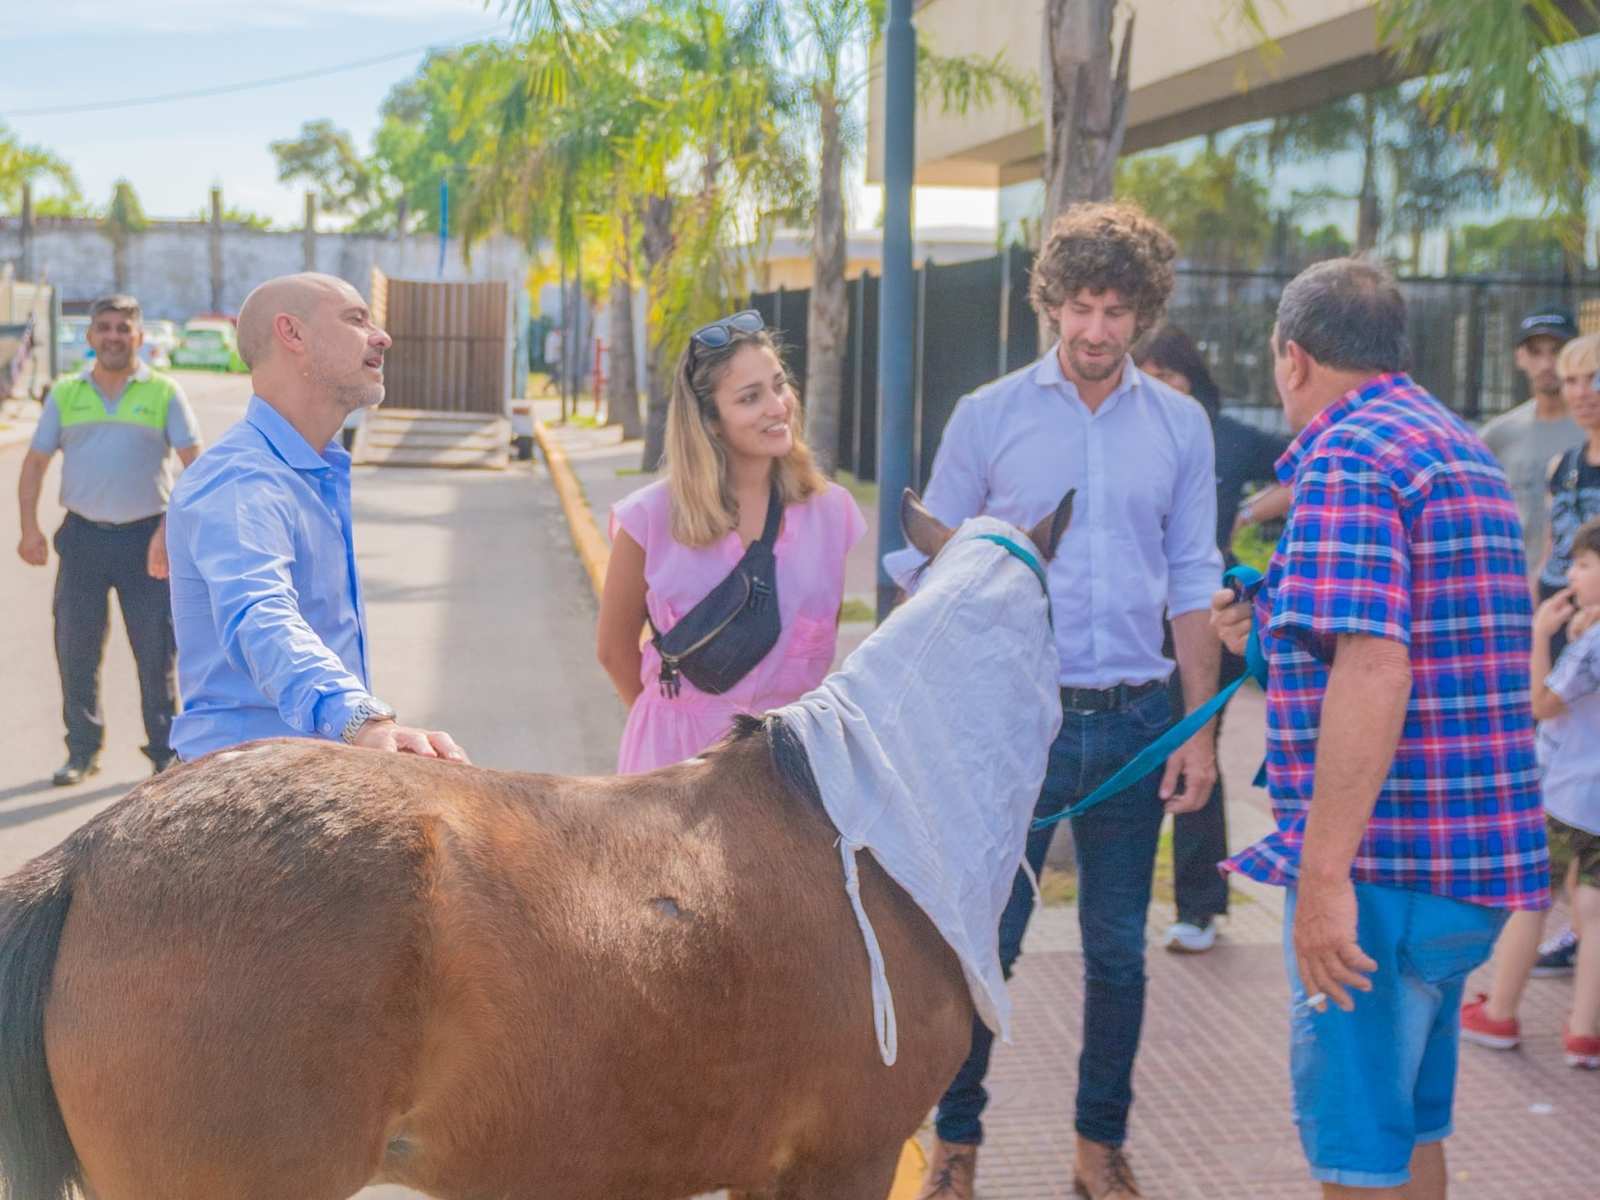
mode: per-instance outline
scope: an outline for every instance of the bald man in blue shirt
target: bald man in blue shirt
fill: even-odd
[[[251,292],[239,314],[239,345],[256,389],[245,415],[183,478],[172,499],[166,532],[183,710],[173,725],[172,747],[185,761],[253,739],[286,736],[341,740],[351,745],[466,761],[449,734],[399,725],[394,710],[371,693],[367,628],[353,541],[349,455],[335,440],[348,414],[382,402],[384,354],[392,343],[353,286],[332,276],[308,273],[272,279]]]

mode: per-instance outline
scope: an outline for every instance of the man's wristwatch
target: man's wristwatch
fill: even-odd
[[[353,744],[358,733],[365,724],[372,720],[396,720],[396,713],[394,709],[375,699],[368,698],[357,702],[348,720],[341,733],[341,739],[348,744]]]

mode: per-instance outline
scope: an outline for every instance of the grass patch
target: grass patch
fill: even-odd
[[[1052,908],[1074,904],[1077,897],[1077,883],[1075,871],[1046,866],[1039,880],[1041,894],[1045,905]]]
[[[852,597],[845,600],[841,608],[840,619],[841,623],[871,623],[875,621],[876,615],[874,608],[864,600]]]
[[[574,426],[591,429],[601,428],[604,423],[600,418],[593,414],[582,414],[574,412],[567,419],[567,423]]]
[[[860,481],[852,472],[841,470],[836,473],[836,481],[847,489],[863,509],[870,513],[875,511],[878,504],[879,490],[877,483]]]
[[[641,467],[620,467],[615,469],[616,476],[620,478],[638,476],[650,474]]]

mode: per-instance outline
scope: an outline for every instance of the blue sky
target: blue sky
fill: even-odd
[[[208,98],[69,115],[12,116],[17,110],[146,96],[294,73],[431,45],[463,41],[507,29],[497,4],[488,11],[476,0],[159,0],[60,0],[30,8],[28,29],[18,34],[14,20],[2,35],[6,79],[0,95],[0,117],[26,142],[47,146],[71,162],[89,199],[103,205],[119,176],[131,179],[149,216],[191,216],[207,205],[210,186],[221,183],[228,202],[292,224],[300,219],[302,188],[278,184],[268,142],[296,134],[304,121],[326,116],[354,133],[365,147],[377,123],[378,107],[389,88],[415,71],[424,56],[420,50],[401,59],[305,81]]]
[[[5,71],[0,117],[24,142],[46,146],[70,161],[89,200],[104,205],[118,177],[131,180],[149,217],[194,216],[207,206],[210,187],[222,184],[227,202],[292,226],[301,221],[303,186],[278,184],[268,142],[296,134],[306,120],[327,117],[353,133],[364,150],[377,124],[378,107],[388,90],[418,69],[426,47],[507,33],[509,27],[495,0],[366,0],[59,0],[29,8],[26,28],[10,20],[0,38]],[[243,82],[369,59],[414,48],[415,52],[394,60],[309,80],[201,99],[119,108],[116,101]],[[924,188],[918,199],[919,224],[995,224],[994,194]],[[108,107],[88,114],[20,115],[29,109],[104,102]],[[853,207],[859,224],[870,224],[878,206],[875,195],[858,193]]]

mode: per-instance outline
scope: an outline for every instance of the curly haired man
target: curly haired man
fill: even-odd
[[[1208,626],[1209,603],[1220,576],[1212,435],[1201,404],[1135,369],[1128,348],[1161,317],[1173,285],[1174,242],[1160,226],[1131,205],[1077,205],[1057,220],[1033,270],[1031,303],[1058,331],[1058,340],[1038,362],[962,398],[944,432],[924,501],[947,524],[988,513],[1027,528],[1050,512],[1066,488],[1077,488],[1076,513],[1049,571],[1064,717],[1035,813],[1051,817],[1086,795],[1168,726],[1172,712],[1165,686],[1175,664],[1163,655],[1163,617],[1170,614],[1186,706],[1196,708],[1215,691],[1221,648]],[[1079,877],[1079,914],[1085,965],[1084,1022],[1076,1101],[1075,1192],[1092,1200],[1124,1200],[1141,1195],[1123,1148],[1144,1005],[1144,935],[1159,828],[1164,814],[1194,811],[1206,802],[1216,777],[1214,734],[1208,728],[1171,756],[1164,770],[1072,820]],[[935,1150],[920,1200],[970,1200],[973,1190],[992,1034],[975,1021],[971,1054],[939,1105]],[[1032,888],[1020,872],[999,932],[1000,962],[1009,976],[1033,906]],[[888,555],[885,566],[909,587],[921,557],[911,549]],[[1043,863],[1054,825],[1031,834],[1025,855],[1035,873]]]

